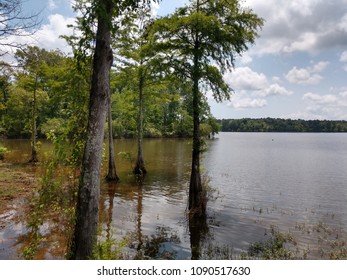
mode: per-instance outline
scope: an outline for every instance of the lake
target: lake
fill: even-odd
[[[144,144],[144,156],[148,173],[142,185],[137,184],[131,173],[132,161],[136,154],[136,140],[115,140],[115,150],[118,155],[116,164],[121,181],[116,185],[103,182],[101,186],[100,217],[103,238],[121,238],[126,236],[132,245],[125,250],[128,258],[139,257],[185,259],[198,258],[238,258],[255,242],[264,242],[270,238],[272,228],[292,235],[296,241],[297,258],[324,259],[338,247],[347,245],[340,240],[346,240],[347,222],[347,134],[245,133],[220,133],[215,139],[206,141],[207,150],[202,159],[203,176],[211,191],[206,220],[193,224],[188,221],[186,213],[188,188],[190,173],[191,141],[180,139],[145,139]],[[2,140],[2,144],[12,151],[7,157],[7,161],[22,162],[30,155],[30,141]],[[25,232],[25,224],[15,224],[1,230],[0,235],[0,258],[5,256],[1,249],[11,250],[8,239]],[[42,151],[52,149],[51,144],[43,142]],[[52,257],[48,252],[45,258]]]

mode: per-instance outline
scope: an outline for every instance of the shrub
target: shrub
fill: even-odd
[[[4,160],[5,156],[5,155],[7,152],[8,151],[7,148],[4,147],[0,145],[0,160]]]

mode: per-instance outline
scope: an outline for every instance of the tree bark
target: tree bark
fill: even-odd
[[[199,107],[200,101],[200,94],[198,84],[199,80],[196,77],[193,82],[193,123],[194,121],[193,133],[192,161],[190,182],[189,189],[189,203],[188,208],[192,213],[201,215],[201,214],[205,213],[205,206],[206,208],[203,192],[201,180],[200,167],[200,152],[201,148],[200,129],[200,111]]]
[[[37,134],[36,116],[37,112],[37,98],[36,94],[38,81],[38,76],[36,75],[34,88],[33,95],[32,115],[32,129],[31,154],[31,158],[29,161],[29,163],[34,163],[38,162],[37,142],[36,140]]]
[[[113,181],[118,182],[119,180],[119,178],[117,174],[115,160],[114,147],[112,129],[112,118],[111,103],[111,99],[109,100],[108,109],[108,116],[109,144],[109,154],[108,169],[108,173],[106,177],[107,180],[109,181]]]
[[[138,150],[137,161],[134,170],[134,174],[139,176],[144,177],[147,172],[147,171],[144,164],[143,155],[143,111],[144,101],[143,94],[144,80],[141,69],[140,68],[139,89],[139,107],[138,128],[138,140],[137,138]]]
[[[201,74],[200,73],[200,45],[198,29],[199,24],[197,21],[196,27],[194,47],[193,76],[193,120],[194,124],[193,129],[193,137],[192,160],[191,175],[190,179],[189,192],[189,200],[188,209],[191,214],[200,216],[205,215],[206,205],[206,200],[205,195],[203,191],[201,180],[200,167],[200,153],[201,149],[200,126],[200,112],[201,96],[200,98],[199,83]],[[197,12],[199,12],[199,1],[197,1]]]
[[[87,131],[87,136],[81,172],[81,176],[76,211],[76,224],[72,244],[71,259],[88,259],[92,257],[93,247],[97,238],[97,231],[99,211],[100,181],[100,168],[102,157],[102,148],[104,136],[104,128],[110,93],[110,70],[113,59],[111,45],[111,22],[113,0],[103,0],[98,4],[104,6],[97,10],[103,11],[103,14],[98,14],[98,23],[96,39],[96,44],[94,56],[92,81],[90,94],[89,115]]]

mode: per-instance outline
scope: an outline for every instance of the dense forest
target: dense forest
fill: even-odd
[[[36,109],[37,134],[39,138],[45,138],[50,134],[61,134],[68,129],[72,121],[80,128],[85,126],[87,112],[90,69],[79,70],[75,60],[58,51],[50,51],[36,47],[28,47],[23,51],[17,51],[16,56],[17,61],[21,64],[21,68],[3,65],[0,77],[0,136],[10,138],[30,138],[32,131],[33,107],[35,102]],[[177,80],[167,79],[145,91],[144,106],[144,137],[190,137],[193,131],[192,114],[192,99],[187,88]],[[136,73],[121,73],[113,68],[111,76],[112,123],[113,137],[118,138],[131,138],[136,137],[138,112],[137,106]],[[218,130],[216,119],[212,117],[206,99],[204,102],[201,128],[204,134],[212,133]]]
[[[243,119],[226,119],[218,120],[220,127],[221,131],[226,132],[347,132],[347,121],[340,121],[318,120],[294,120],[290,119],[270,118],[265,118],[255,119],[245,118]]]

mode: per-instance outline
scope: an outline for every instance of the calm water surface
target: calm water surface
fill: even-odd
[[[144,141],[144,153],[148,175],[142,185],[137,184],[131,173],[132,157],[136,156],[136,140],[117,140],[115,144],[116,153],[120,153],[116,162],[121,182],[116,185],[103,183],[101,187],[100,218],[104,237],[127,237],[133,241],[133,246],[127,250],[129,257],[133,257],[138,250],[148,252],[150,246],[155,247],[152,257],[168,257],[180,259],[219,257],[210,251],[226,248],[236,257],[253,242],[267,240],[270,227],[275,225],[282,231],[292,231],[302,248],[310,248],[309,258],[320,258],[317,247],[317,233],[302,234],[303,231],[311,232],[315,225],[323,224],[332,229],[337,229],[340,235],[347,232],[347,134],[220,133],[216,139],[207,142],[208,149],[202,160],[203,170],[213,192],[208,205],[208,216],[206,221],[200,221],[198,225],[189,224],[186,216],[187,194],[190,172],[191,144],[190,140],[166,139],[153,139]],[[19,161],[16,151],[23,157],[29,157],[30,144],[17,141],[4,141],[4,145],[13,151],[6,160]],[[6,245],[7,229],[3,229],[0,235]],[[48,143],[44,143],[42,149],[47,151],[51,148]],[[127,157],[121,152],[128,152]],[[153,246],[157,241],[158,247]]]

